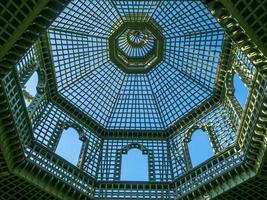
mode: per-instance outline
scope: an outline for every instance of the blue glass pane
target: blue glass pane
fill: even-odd
[[[243,82],[236,73],[234,76],[234,94],[240,104],[243,109],[244,109],[248,95],[248,90],[244,83]]]
[[[194,167],[198,165],[208,159],[214,155],[212,148],[210,144],[208,135],[203,130],[199,129],[192,134],[191,140],[188,144],[188,147],[192,164],[193,166]]]
[[[80,153],[82,146],[82,141],[80,141],[79,136],[76,130],[72,128],[68,128],[68,129],[63,131],[63,132],[56,150],[56,154],[60,155],[60,156],[68,161],[74,165],[77,165]]]
[[[138,149],[133,149],[127,152],[129,153],[126,155],[122,155],[121,174],[121,180],[128,181],[147,181],[149,180],[148,175],[148,157],[147,155],[143,155],[141,151]]]

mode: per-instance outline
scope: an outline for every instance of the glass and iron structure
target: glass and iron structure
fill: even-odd
[[[180,199],[184,200],[199,199],[265,199],[267,194],[267,11],[267,0],[203,0],[199,1],[181,0],[23,0],[0,1],[0,194],[0,199],[76,199]],[[122,158],[132,149],[139,149],[148,159],[148,181],[126,181],[121,179],[121,168]],[[208,159],[197,164],[192,161],[189,145],[193,135],[198,129],[206,133],[213,155]],[[67,129],[75,129],[80,146],[76,163],[72,163],[57,153],[58,146]],[[247,98],[242,103],[236,94],[240,88],[234,85],[236,76],[248,90]],[[30,94],[25,85],[34,76],[38,77],[35,94]]]

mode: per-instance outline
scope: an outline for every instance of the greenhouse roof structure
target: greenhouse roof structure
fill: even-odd
[[[199,199],[207,200],[212,199],[265,199],[267,194],[267,10],[267,0],[103,0],[27,0],[23,1],[9,0],[0,3],[0,190],[0,199],[68,199],[108,199],[112,200],[143,199],[180,199],[184,200]],[[123,160],[132,149],[136,149],[147,158],[147,180],[124,180],[122,176]],[[198,129],[205,133],[212,155],[195,165],[190,145]],[[76,159],[72,162],[58,152],[61,144],[69,129],[74,131],[80,144],[76,158],[74,141],[62,151],[69,149],[70,155]],[[241,101],[237,93],[242,93],[241,86],[236,86],[237,79],[249,93]],[[196,141],[198,150],[204,149],[200,140]],[[32,84],[33,76],[37,85]]]
[[[169,2],[165,1],[159,2],[134,1],[128,4],[122,1],[109,2],[85,1],[73,1],[65,8],[48,29],[48,38],[52,52],[54,85],[52,86],[58,94],[95,124],[103,129],[114,130],[129,130],[164,131],[185,115],[212,96],[215,85],[218,68],[219,57],[221,52],[224,35],[223,29],[201,2],[179,1]],[[182,18],[192,18],[191,23],[187,24]],[[167,12],[171,8],[174,12]],[[137,38],[133,39],[135,33]]]

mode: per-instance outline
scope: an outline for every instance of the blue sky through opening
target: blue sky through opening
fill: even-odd
[[[82,142],[79,138],[79,136],[76,130],[72,128],[68,128],[67,130],[64,130],[62,134],[56,150],[56,154],[60,155],[61,157],[65,159],[71,163],[76,166],[78,162],[79,157],[82,146]]]
[[[137,180],[147,181],[149,180],[148,175],[148,157],[147,155],[143,155],[141,151],[138,149],[132,149],[128,151],[128,154],[124,155],[122,155],[121,174],[121,180],[124,181],[139,181]]]
[[[116,129],[163,130],[169,127],[185,114],[190,111],[210,97],[214,88],[218,63],[224,38],[224,32],[222,27],[200,1],[144,1],[116,1],[112,4],[108,1],[84,1],[71,2],[52,24],[48,30],[50,44],[57,86],[60,94],[76,107],[105,128],[110,129]],[[163,61],[146,75],[134,74],[126,75],[113,64],[109,58],[107,39],[114,30],[121,16],[128,19],[129,13],[133,13],[129,19],[147,21],[149,17],[157,23],[166,39],[164,43],[165,49]],[[176,72],[182,75],[177,77]],[[146,13],[139,16],[139,13]]]
[[[136,181],[148,181],[148,160],[147,155],[142,155],[141,151],[137,149],[131,149],[127,155],[122,155],[122,163],[121,180]],[[71,163],[77,165],[78,160],[82,144],[77,133],[75,129],[71,128],[63,131],[63,133],[57,148],[56,153]],[[201,134],[201,130],[197,130],[192,137],[192,141],[188,144],[190,153],[193,167],[199,164],[212,156],[213,154],[212,150],[209,143],[207,133]],[[244,107],[248,93],[248,90],[240,79],[235,73],[234,80],[235,95],[243,109]],[[36,71],[26,84],[26,89],[32,96],[36,96],[36,88],[38,81],[38,77]]]
[[[243,109],[244,109],[248,95],[248,90],[244,83],[243,82],[237,74],[235,74],[234,77],[234,94],[239,103]]]
[[[194,167],[200,164],[214,155],[212,148],[210,144],[208,135],[203,130],[199,129],[196,129],[198,130],[194,131],[190,142],[188,143],[188,147],[192,164],[193,168]]]
[[[26,82],[25,86],[25,90],[28,92],[29,92],[30,95],[34,97],[37,93],[37,89],[36,88],[38,84],[38,76],[37,72],[34,72],[27,82]],[[29,106],[30,102],[25,99],[26,106]]]
[[[33,96],[35,96],[37,92],[36,88],[38,83],[38,76],[37,72],[34,72],[30,78],[25,85],[26,90]]]
[[[97,72],[94,76],[84,80],[79,80],[81,85],[74,85],[73,90],[66,90],[66,98],[74,99],[75,106],[83,96],[90,102],[95,101],[94,106],[83,103],[78,107],[82,110],[90,108],[87,114],[92,113],[96,115],[95,120],[106,122],[106,116],[112,116],[107,111],[108,106],[105,102],[113,100],[113,94],[107,96],[111,90],[122,85],[123,91],[121,100],[118,97],[118,111],[123,110],[123,112],[114,112],[109,128],[143,128],[160,129],[173,123],[179,117],[206,99],[201,99],[196,102],[184,97],[188,94],[198,97],[211,95],[202,90],[200,85],[194,85],[190,79],[184,80],[186,69],[190,69],[196,77],[208,86],[211,92],[215,79],[209,71],[218,63],[223,37],[223,32],[220,26],[201,2],[179,1],[173,3],[173,12],[167,12],[169,1],[162,2],[158,7],[157,3],[149,5],[149,1],[134,1],[135,6],[125,6],[124,2],[116,1],[119,13],[140,12],[148,13],[153,12],[154,17],[162,28],[164,33],[167,37],[166,44],[167,44],[166,57],[170,63],[166,63],[152,75],[155,79],[150,85],[150,79],[139,76],[128,79],[113,71],[108,61],[107,46],[106,40],[101,38],[109,36],[110,27],[120,16],[115,14],[98,16],[96,13],[104,13],[112,9],[108,1],[103,1],[103,6],[99,6],[99,1],[81,1],[77,3],[71,2],[59,18],[55,20],[49,32],[50,42],[55,47],[53,56],[54,62],[61,67],[57,73],[62,88],[69,79],[68,75],[80,70],[80,74],[93,70]],[[127,154],[122,156],[122,163],[121,180],[148,180],[148,158],[140,150],[132,149]],[[70,128],[64,131],[57,148],[56,153],[75,165],[77,164],[82,144],[75,129]],[[206,134],[198,134],[199,129],[192,137],[189,147],[193,166],[197,165],[213,155]],[[249,92],[239,77],[235,74],[234,81],[235,95],[243,109]],[[166,125],[161,127],[160,119],[155,111],[152,95],[152,86],[160,94],[158,98],[160,107],[165,107],[163,114]],[[26,89],[32,96],[36,96],[36,87],[39,79],[36,71],[26,84]],[[84,37],[80,34],[67,33],[77,30],[85,31],[91,37]],[[178,67],[181,73],[177,75],[167,67],[172,65]],[[85,92],[85,88],[79,87],[87,84],[95,78],[96,82]],[[207,33],[203,35],[196,35],[189,37],[192,31]],[[133,116],[139,115],[136,125],[132,122]],[[185,17],[172,21],[178,14]],[[79,73],[73,73],[72,82]],[[203,71],[202,76],[198,77],[198,71]],[[52,27],[62,29],[62,32],[53,29]],[[98,5],[89,8],[87,4]],[[99,71],[94,70],[100,66],[102,67]],[[190,17],[190,24],[185,20]],[[180,115],[178,110],[185,110]],[[87,10],[79,9],[86,6]],[[123,84],[125,78],[128,84]],[[185,109],[189,105],[190,109]],[[62,51],[59,55],[55,54]],[[180,88],[183,83],[184,87]],[[214,60],[209,62],[206,60]]]

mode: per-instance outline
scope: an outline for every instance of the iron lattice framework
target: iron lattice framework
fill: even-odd
[[[41,0],[15,1],[0,2],[0,79],[0,199],[185,199],[263,199],[267,195],[266,134],[267,106],[266,93],[267,79],[266,44],[267,38],[266,21],[267,1],[242,0],[186,1],[133,1]],[[137,148],[148,156],[149,172],[149,182],[129,182],[120,180],[121,159],[131,148]],[[195,130],[200,128],[207,131],[215,156],[193,169],[187,147],[187,144]],[[70,126],[76,129],[83,144],[77,166],[72,165],[55,153],[62,131]],[[245,108],[241,108],[234,94],[233,75],[237,73],[249,90],[249,94]],[[23,99],[23,87],[36,70],[38,74],[37,94],[27,108]]]

